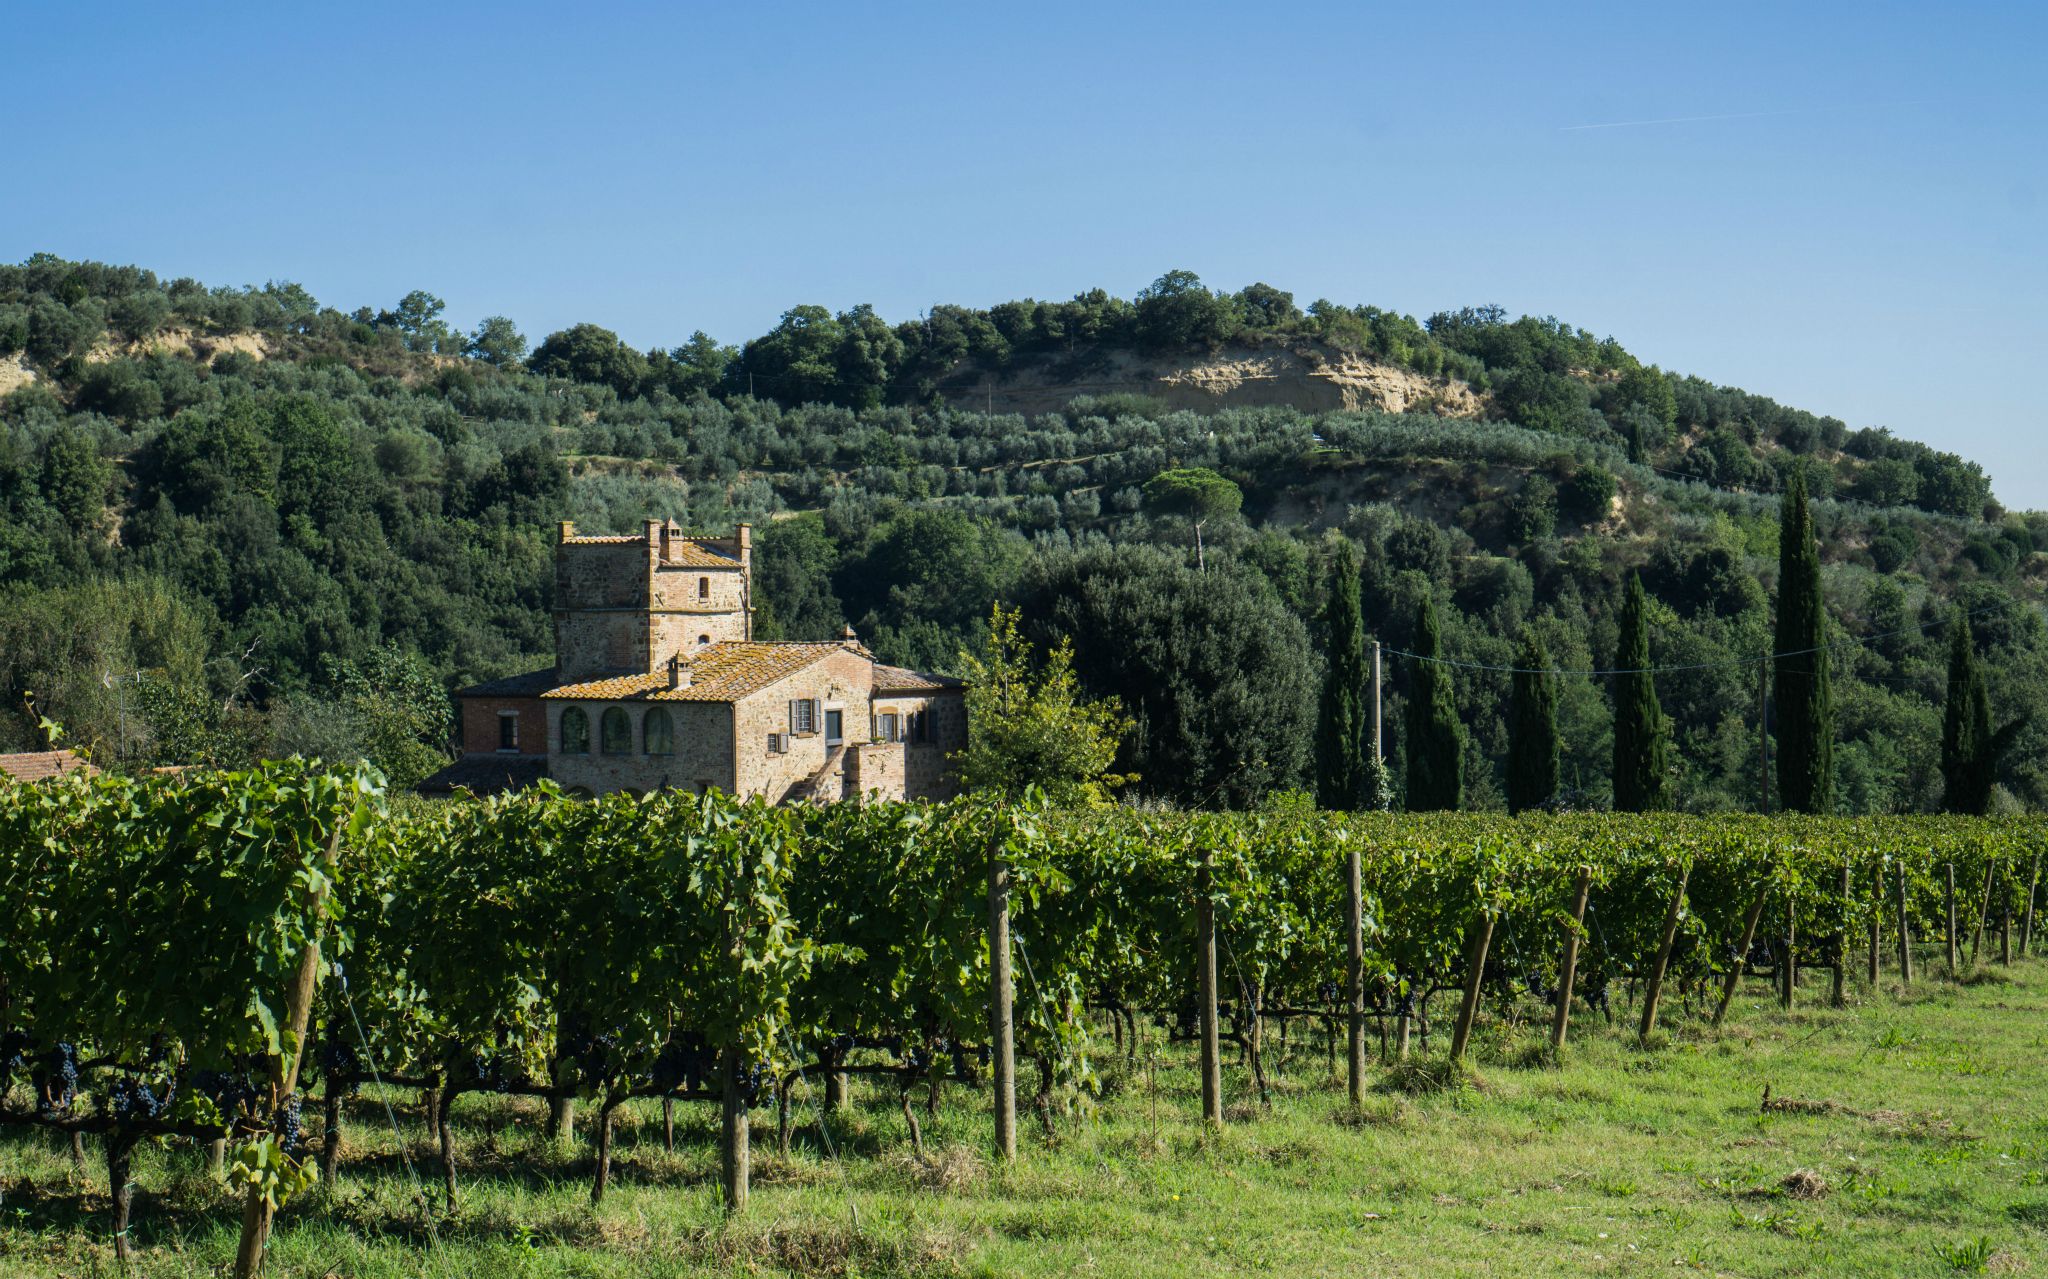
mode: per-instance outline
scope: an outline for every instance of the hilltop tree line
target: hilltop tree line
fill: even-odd
[[[214,290],[133,270],[38,258],[0,275],[0,440],[0,746],[35,746],[45,713],[77,740],[139,762],[230,760],[287,748],[368,755],[417,773],[446,737],[448,687],[546,663],[552,522],[627,530],[652,513],[713,531],[755,520],[764,632],[820,638],[849,623],[887,660],[949,670],[982,644],[993,603],[1016,603],[1032,644],[1072,638],[1074,674],[1092,693],[1118,693],[1133,726],[1116,766],[1137,793],[1193,804],[1252,804],[1282,788],[1322,788],[1317,706],[1338,669],[1327,628],[1330,599],[1355,589],[1362,619],[1343,653],[1371,639],[1464,662],[1427,678],[1411,660],[1387,662],[1385,775],[1344,774],[1338,792],[1408,798],[1455,771],[1465,807],[1614,802],[1612,688],[1579,674],[1518,693],[1505,669],[1531,650],[1566,672],[1610,667],[1638,577],[1640,618],[1659,665],[1669,804],[1690,809],[1754,805],[1755,659],[1774,650],[1780,499],[1796,470],[1809,485],[1820,597],[1829,635],[1878,639],[1832,650],[1833,805],[1848,811],[1920,810],[1941,804],[1944,698],[1958,617],[1981,677],[2002,794],[2040,804],[2044,638],[2036,604],[2048,519],[1998,510],[1979,471],[1946,454],[1649,368],[1578,329],[1482,309],[1415,321],[1366,308],[1307,307],[1262,286],[1222,295],[1174,272],[1129,302],[1091,293],[1069,303],[947,310],[892,327],[866,313],[800,315],[737,349],[700,337],[667,352],[640,352],[587,325],[528,344],[503,316],[458,334],[430,294],[342,314],[289,285]],[[1257,340],[1317,340],[1473,382],[1490,396],[1494,420],[1260,409],[1195,415],[1130,396],[1078,396],[1061,412],[1027,418],[933,406],[945,369],[1071,358],[1119,345],[1173,352]],[[1534,698],[1554,705],[1555,757],[1511,758]],[[1458,723],[1419,772],[1404,747],[1447,711]],[[879,373],[853,396],[854,331]]]

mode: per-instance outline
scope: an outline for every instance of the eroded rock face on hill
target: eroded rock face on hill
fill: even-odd
[[[143,358],[152,354],[188,359],[203,363],[229,351],[240,352],[259,360],[267,358],[274,352],[274,341],[269,335],[258,332],[239,332],[220,334],[201,334],[189,328],[171,327],[140,341],[122,342],[103,340],[85,355],[88,363],[100,363],[119,358]]]
[[[18,355],[0,358],[0,396],[4,396],[18,388],[33,382],[37,379],[37,374],[28,364],[25,357]]]
[[[1082,356],[1033,361],[994,374],[967,368],[943,386],[948,398],[963,407],[1032,414],[1059,411],[1079,395],[1140,394],[1179,408],[1208,412],[1222,408],[1284,406],[1310,413],[1361,409],[1468,417],[1480,415],[1484,402],[1466,384],[1311,343],[1228,347],[1204,355],[1154,356],[1128,350],[1100,351]]]

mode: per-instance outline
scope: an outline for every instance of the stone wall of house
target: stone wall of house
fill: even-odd
[[[742,794],[763,794],[770,802],[782,802],[793,788],[809,780],[828,764],[829,751],[823,711],[838,709],[842,715],[843,745],[854,746],[870,740],[871,660],[848,648],[832,654],[735,703],[736,780]],[[823,702],[815,733],[792,737],[787,754],[769,750],[769,735],[791,732],[791,701],[808,698]],[[837,784],[828,787],[824,797],[838,799]]]
[[[850,748],[847,753],[843,798],[857,802],[900,800],[906,798],[905,785],[906,748],[899,742],[868,742]]]
[[[573,523],[560,526],[555,555],[555,619],[557,668],[564,682],[658,669],[672,654],[691,651],[703,644],[749,639],[751,530],[742,524],[731,539],[686,539],[676,526],[647,520],[639,537],[584,538],[575,535]],[[685,554],[685,543],[715,548],[736,558],[729,566],[696,566],[670,561]]]
[[[652,669],[644,663],[648,645],[647,583],[652,569],[647,546],[641,541],[564,540],[558,543],[555,555],[555,628],[558,677],[566,682]]]
[[[739,567],[719,568],[661,565],[652,572],[648,669],[657,669],[675,653],[689,653],[706,644],[740,641],[750,638],[747,617],[747,575]]]
[[[963,695],[954,691],[912,694],[902,693],[876,695],[871,706],[876,717],[890,711],[906,717],[919,712],[925,714],[931,740],[927,742],[904,741],[904,791],[907,799],[949,799],[959,792],[948,757],[966,747],[966,725]]]
[[[728,704],[636,700],[619,702],[549,700],[546,705],[551,776],[566,789],[583,789],[597,795],[625,788],[639,794],[665,785],[700,791],[710,785],[734,793],[733,761],[734,755],[733,723]],[[602,714],[611,706],[624,710],[633,728],[631,751],[609,755],[602,750]],[[561,717],[570,706],[583,709],[590,725],[590,753],[574,755],[561,753]],[[645,754],[645,715],[657,706],[671,715],[674,750],[672,755]]]
[[[461,748],[465,754],[494,754],[500,751],[499,720],[502,712],[513,712],[517,719],[517,750],[505,753],[533,757],[545,756],[550,741],[546,711],[542,701],[533,697],[465,697],[458,699],[461,709]]]

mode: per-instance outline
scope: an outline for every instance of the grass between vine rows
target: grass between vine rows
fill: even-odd
[[[1798,1010],[1781,1012],[1766,980],[1746,982],[1722,1030],[1675,1002],[1652,1050],[1637,1050],[1617,1000],[1617,1024],[1583,1016],[1562,1065],[1541,1065],[1542,1009],[1525,1004],[1521,1024],[1490,1022],[1477,1039],[1472,1082],[1430,1094],[1400,1092],[1394,1080],[1443,1072],[1378,1070],[1364,1111],[1351,1115],[1318,1036],[1296,1024],[1267,1109],[1226,1051],[1227,1131],[1202,1132],[1192,1048],[1148,1027],[1135,1069],[1099,1045],[1106,1089],[1089,1114],[1027,1122],[1017,1166],[998,1170],[984,1157],[989,1121],[982,1094],[951,1085],[916,1157],[892,1093],[856,1083],[855,1107],[832,1124],[839,1157],[824,1153],[802,1087],[791,1155],[775,1153],[773,1109],[757,1111],[754,1198],[746,1218],[726,1225],[717,1207],[713,1108],[679,1105],[676,1154],[664,1153],[656,1106],[622,1116],[612,1190],[601,1210],[588,1208],[591,1144],[545,1142],[539,1103],[469,1096],[456,1107],[462,1200],[432,1241],[381,1106],[367,1094],[351,1105],[341,1177],[284,1210],[268,1267],[271,1276],[1049,1275],[1535,1275],[1539,1274],[1930,1275],[2048,1271],[2048,967],[2031,961],[1952,980],[1935,971],[1902,994],[1889,970],[1877,993],[1854,983],[1847,1009],[1825,1008],[1829,973],[1807,973]],[[82,1172],[50,1135],[0,1135],[0,1275],[117,1274],[107,1237],[105,1169],[94,1147]],[[200,1151],[154,1146],[137,1157],[136,1276],[212,1276],[233,1259],[239,1200],[207,1177]],[[438,1196],[439,1175],[414,1097],[393,1097],[426,1195]],[[1442,1053],[1454,995],[1443,994],[1432,1052]]]

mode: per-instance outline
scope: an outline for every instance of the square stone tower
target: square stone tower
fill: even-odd
[[[730,538],[689,537],[674,521],[647,520],[641,535],[578,535],[572,522],[560,523],[555,556],[555,623],[558,678],[565,682],[663,670],[672,656],[685,656],[714,644],[751,639],[751,528],[741,523]]]

